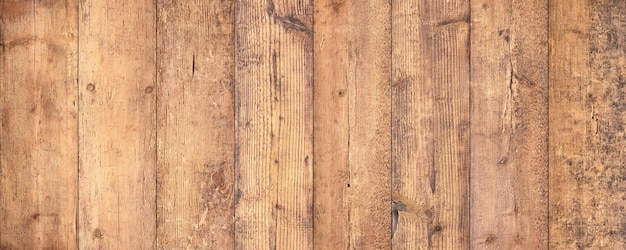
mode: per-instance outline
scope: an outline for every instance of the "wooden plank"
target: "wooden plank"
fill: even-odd
[[[469,0],[439,1],[405,1],[393,1],[393,42],[392,120],[393,200],[393,247],[399,249],[435,248],[440,249],[466,249],[469,244],[469,208],[468,199],[470,155],[469,148]]]
[[[77,42],[76,1],[28,1],[6,0],[0,2],[0,166],[0,249],[76,249],[77,161],[77,92],[76,88],[77,68]]]
[[[235,225],[235,249],[312,249],[313,232],[312,201],[313,122],[312,97],[313,78],[312,1],[269,1],[241,0],[236,3],[236,55],[235,148],[236,152]]]
[[[390,161],[390,92],[391,40],[390,1],[372,0],[361,2],[316,1],[315,21],[315,131],[315,183],[315,247],[321,249],[386,249],[390,248]]]
[[[233,25],[234,1],[162,1],[158,3],[158,119],[158,136],[157,245],[159,249],[224,249],[234,245],[234,156],[234,36]]]
[[[548,187],[548,137],[548,94],[547,71],[548,67],[547,36],[547,0],[513,1],[482,0],[472,2],[471,55],[471,119],[471,165],[471,249],[547,249],[548,231],[547,191]]]
[[[85,0],[80,2],[79,17],[79,100],[79,225],[80,249],[149,249],[155,246],[156,216],[155,172],[156,164],[155,88],[156,80],[156,69],[155,51],[156,47],[155,2],[146,0],[134,1],[107,1]]]
[[[602,0],[598,1],[573,1],[551,0],[550,5],[550,209],[550,247],[556,249],[626,249],[626,188],[623,181],[626,177],[623,154],[626,143],[624,132],[626,71],[626,43],[626,2]]]

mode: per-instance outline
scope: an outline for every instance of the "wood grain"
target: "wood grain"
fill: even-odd
[[[241,0],[236,2],[236,101],[235,160],[236,164],[235,213],[235,249],[311,249],[313,242],[312,190],[313,186],[312,164],[313,160],[313,106],[312,96],[313,78],[312,1],[270,1]]]
[[[0,2],[0,196],[0,249],[76,249],[77,162],[77,93],[76,88],[77,68],[77,42],[76,1],[24,1],[6,0]]]
[[[547,6],[547,0],[519,1],[482,0],[472,1],[471,40],[471,119],[471,157],[472,161],[471,176],[471,249],[547,249],[548,231],[547,191],[548,187],[548,137],[548,97]]]
[[[158,119],[158,134],[157,247],[165,249],[183,248],[188,249],[216,249],[232,247],[234,243],[234,156],[234,38],[233,25],[234,1],[181,1],[159,0],[158,5]]]
[[[554,249],[626,249],[626,227],[625,206],[626,194],[624,160],[624,149],[626,145],[624,133],[626,70],[626,2],[602,0],[596,1],[572,1],[550,0],[550,190],[550,247]]]
[[[155,170],[156,166],[155,85],[156,72],[155,49],[156,43],[155,2],[146,0],[134,1],[105,1],[85,0],[80,2],[79,19],[79,89],[80,93],[79,112],[79,222],[80,249],[149,249],[155,246],[156,215]]]
[[[358,1],[316,1],[315,21],[315,136],[315,247],[319,249],[390,249],[390,202],[390,150],[391,142],[390,111],[391,41],[390,2],[383,0]]]
[[[392,111],[393,209],[392,213],[393,219],[392,232],[394,249],[467,249],[469,242],[469,170],[470,164],[469,139],[469,0],[442,1],[407,1],[393,1],[393,34],[392,46],[393,50]]]

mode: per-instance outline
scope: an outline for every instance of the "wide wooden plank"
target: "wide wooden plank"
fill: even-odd
[[[548,231],[548,209],[547,205],[548,173],[548,97],[548,66],[547,37],[548,23],[547,0],[513,1],[482,0],[472,1],[471,40],[471,160],[471,249],[547,249]]]
[[[576,0],[572,1],[550,0],[550,190],[550,247],[554,249],[626,249],[626,187],[623,182],[626,177],[624,150],[626,143],[624,128],[626,85],[626,2],[605,0],[591,1]]]
[[[158,135],[157,244],[158,249],[229,249],[234,245],[234,156],[234,38],[233,25],[234,1],[175,1],[163,0],[158,2],[158,75],[157,114]]]
[[[73,0],[57,1],[28,1],[6,0],[0,2],[0,178],[0,249],[76,249],[77,166],[77,91],[76,87],[77,67],[77,2]]]
[[[469,22],[469,0],[439,1],[435,0],[421,1],[398,0],[393,2],[393,42],[392,120],[393,200],[393,219],[392,232],[394,249],[467,249],[469,244],[469,207],[468,198],[470,157],[469,152]]]
[[[313,78],[312,1],[278,0],[273,1],[239,0],[236,4],[235,19],[236,41],[235,134],[236,165],[235,212],[235,249],[311,249],[313,241],[312,191],[313,185],[312,165],[313,161],[313,121],[312,96]]]
[[[155,172],[156,164],[155,109],[156,67],[155,54],[156,50],[155,2],[151,0],[127,1],[106,1],[86,0],[80,2],[79,19],[79,100],[79,247],[86,249],[149,249],[155,246],[156,214]]]
[[[315,103],[315,190],[315,247],[319,249],[390,249],[390,243],[390,151],[390,108],[391,40],[390,2],[385,0],[351,1],[339,2],[330,0],[316,2],[315,17],[315,93],[314,97]]]

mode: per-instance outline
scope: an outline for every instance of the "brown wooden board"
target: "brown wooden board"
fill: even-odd
[[[232,248],[234,241],[234,59],[234,1],[163,1],[158,1],[158,52],[157,135],[158,139],[157,212],[157,248],[162,249],[188,248],[195,249],[223,249]]]
[[[75,249],[77,244],[76,221],[78,161],[77,138],[77,7],[77,1],[25,1],[8,0],[0,2],[0,249]]]
[[[241,0],[236,3],[235,31],[236,41],[235,134],[235,156],[236,176],[235,199],[235,249],[311,249],[313,245],[313,105],[313,76],[312,1],[295,1],[281,0],[271,1]]]
[[[391,3],[384,0],[362,1],[317,1],[315,12],[315,68],[315,163],[314,167],[315,221],[315,249],[390,249],[391,199],[390,195],[391,111],[390,87],[391,65]]]
[[[626,195],[624,159],[625,138],[624,128],[626,84],[626,1],[572,1],[550,0],[550,106],[550,131],[549,135],[550,177],[549,201],[550,207],[550,247],[554,249],[624,249],[626,245]]]
[[[393,1],[392,70],[392,99],[393,107],[392,124],[393,190],[392,233],[394,249],[467,249],[469,241],[469,206],[470,132],[469,99],[470,95],[469,0],[441,1],[402,1]]]
[[[471,249],[547,249],[548,232],[547,181],[548,146],[548,97],[547,4],[547,0],[519,1],[504,1],[485,0],[472,2],[471,39],[471,153],[472,164],[471,173]]]
[[[79,248],[84,249],[149,249],[154,247],[156,235],[156,182],[155,178],[156,160],[156,54],[155,2],[150,0],[128,1],[107,1],[86,0],[80,1],[79,18],[79,162]]]

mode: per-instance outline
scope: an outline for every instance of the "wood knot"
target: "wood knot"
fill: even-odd
[[[103,238],[103,234],[101,230],[102,229],[96,228],[92,233],[93,239],[101,239]]]
[[[224,176],[223,171],[216,171],[218,172],[214,172],[211,176],[211,180],[214,188],[222,188],[224,185]]]

